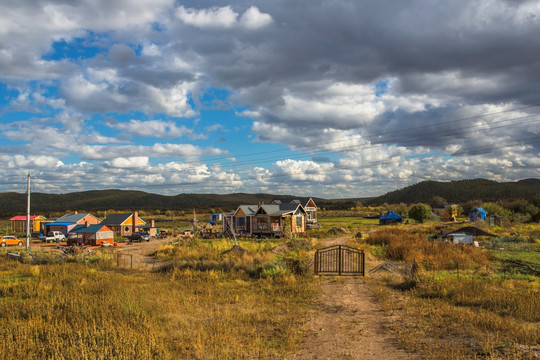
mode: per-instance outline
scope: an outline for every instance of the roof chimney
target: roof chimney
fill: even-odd
[[[132,232],[136,232],[137,231],[138,217],[138,213],[136,210],[133,214],[132,221]]]
[[[78,211],[74,211],[74,214],[78,214]]]
[[[154,228],[155,226],[155,221],[153,218],[151,221],[151,228]]]

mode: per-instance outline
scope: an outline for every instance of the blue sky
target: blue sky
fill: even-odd
[[[540,44],[540,6],[537,1],[459,1],[434,5],[430,2],[312,1],[309,8],[296,1],[176,1],[172,0],[99,2],[82,0],[74,2],[19,0],[0,4],[0,161],[4,175],[0,191],[24,191],[26,173],[33,174],[33,191],[55,193],[99,189],[133,189],[166,194],[257,192],[333,198],[374,196],[425,180],[446,181],[475,178],[510,181],[539,176],[540,69],[538,63]]]

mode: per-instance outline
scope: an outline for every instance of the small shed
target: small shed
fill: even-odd
[[[105,225],[98,224],[96,225],[91,225],[87,227],[78,227],[72,230],[69,235],[68,244],[73,245],[83,244],[93,246],[98,246],[104,243],[114,244],[114,234],[112,230]]]
[[[473,242],[473,234],[471,234],[463,232],[456,232],[448,234],[447,233],[447,238],[453,242],[455,244],[472,244]]]
[[[434,236],[433,239],[441,238],[451,242],[455,244],[474,244],[474,238],[480,236],[493,237],[497,236],[496,235],[489,233],[475,227],[464,227],[462,228],[451,232],[443,233]]]
[[[469,214],[470,218],[470,222],[474,222],[478,220],[485,221],[485,216],[486,218],[487,211],[481,208],[477,207],[472,209]]]
[[[27,215],[18,215],[10,218],[10,227],[11,231],[17,233],[26,232]],[[30,232],[36,233],[41,231],[43,221],[47,219],[41,215],[30,215]]]
[[[391,210],[383,214],[379,217],[379,224],[383,225],[395,223],[400,223],[404,220],[403,219],[400,215],[397,214],[393,211]]]
[[[215,213],[210,216],[210,224],[215,225],[217,222],[222,221],[223,218],[221,213]]]

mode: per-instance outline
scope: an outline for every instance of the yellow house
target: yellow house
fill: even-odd
[[[133,213],[113,214],[108,216],[101,223],[101,225],[106,225],[113,231],[115,236],[128,237],[134,232],[139,231],[146,223],[145,221],[138,217],[138,211]]]
[[[15,216],[10,219],[10,227],[11,231],[17,233],[26,232],[26,228],[27,216],[25,215],[18,215],[20,216]],[[42,222],[46,220],[45,216],[37,215],[30,215],[30,233],[41,232]]]

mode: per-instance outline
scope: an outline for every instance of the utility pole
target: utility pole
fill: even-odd
[[[26,248],[29,252],[30,250],[30,173],[28,173],[27,180],[27,210],[26,229]]]

